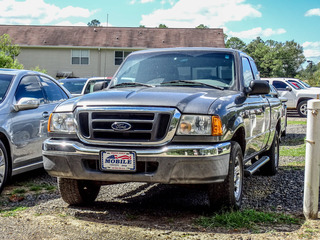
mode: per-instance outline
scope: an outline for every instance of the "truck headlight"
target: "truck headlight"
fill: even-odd
[[[72,113],[52,113],[50,116],[48,124],[48,132],[67,133],[75,133],[76,131],[76,126],[74,118]]]
[[[177,133],[179,135],[204,135],[221,136],[222,134],[222,124],[219,116],[197,115],[183,115],[180,121]]]

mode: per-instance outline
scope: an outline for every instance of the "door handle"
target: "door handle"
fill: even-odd
[[[47,112],[43,112],[42,117],[43,115],[43,119],[44,117],[46,119],[47,117],[48,119],[50,114]]]

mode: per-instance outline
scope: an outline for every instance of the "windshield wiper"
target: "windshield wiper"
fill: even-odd
[[[224,90],[224,88],[222,87],[212,85],[200,82],[193,81],[187,80],[175,80],[173,81],[161,83],[161,85],[167,85],[176,84],[185,83],[193,85],[199,85],[213,88],[221,90]]]
[[[130,87],[141,86],[150,87],[154,87],[151,85],[146,84],[135,82],[126,82],[124,83],[117,84],[115,85],[110,87],[110,88],[125,87]]]

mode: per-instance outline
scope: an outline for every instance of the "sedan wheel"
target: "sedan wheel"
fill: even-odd
[[[1,193],[7,180],[8,176],[9,169],[7,153],[5,148],[1,140],[0,141],[0,193]]]

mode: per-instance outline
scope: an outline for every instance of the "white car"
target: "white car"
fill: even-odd
[[[288,109],[296,109],[301,117],[306,117],[307,115],[307,101],[311,99],[319,99],[320,93],[320,88],[303,88],[302,83],[296,83],[292,81],[294,81],[298,82],[297,79],[291,78],[262,78],[262,80],[265,80],[272,84],[277,90],[282,98],[283,96],[289,100],[286,103]]]
[[[316,87],[313,87],[303,81],[299,79],[289,78],[291,79],[288,79],[289,82],[294,84],[300,87],[301,88],[309,90],[312,90],[319,91],[320,88]]]
[[[92,77],[94,78],[89,78],[86,82],[82,90],[81,96],[82,95],[90,93],[101,90],[107,87],[108,87],[109,84],[112,78],[113,77]],[[101,84],[96,84],[96,83],[100,83]]]

